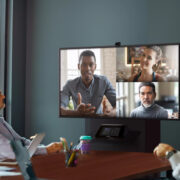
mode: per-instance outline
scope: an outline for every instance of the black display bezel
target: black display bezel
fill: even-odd
[[[87,49],[104,48],[115,48],[126,47],[130,48],[131,47],[148,46],[156,46],[154,45],[160,46],[177,45],[178,45],[179,49],[179,61],[180,63],[180,43],[163,43],[161,44],[144,44],[126,45],[120,45],[119,47],[119,44],[111,46],[93,46],[75,47],[67,47],[59,48],[59,117],[62,118],[79,118],[102,119],[133,119],[130,117],[117,117],[99,116],[95,116],[97,115],[92,116],[86,115],[88,116],[75,116],[61,115],[60,110],[60,101],[61,97],[60,94],[61,76],[61,52],[62,50],[66,50],[71,49],[71,50],[76,49]],[[160,120],[165,120],[169,121],[176,120],[176,121],[180,120],[180,116],[178,119],[170,119],[158,118],[159,121]],[[138,118],[136,119],[153,120],[157,120],[158,119],[149,118]],[[178,65],[178,70],[180,76],[179,68],[180,64],[179,62]],[[178,100],[179,101],[180,99],[180,95]],[[178,84],[179,82],[179,77],[178,79]],[[179,113],[180,115],[180,112]]]

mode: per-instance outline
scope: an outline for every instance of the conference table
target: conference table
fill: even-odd
[[[58,154],[44,155],[33,156],[32,161],[33,167],[37,177],[42,178],[50,179],[69,180],[77,179],[78,180],[88,180],[101,179],[105,180],[122,179],[124,180],[129,179],[134,179],[144,177],[146,176],[160,173],[162,171],[166,171],[171,170],[171,166],[167,160],[163,161],[156,158],[154,156],[152,153],[133,152],[99,151],[93,151],[88,154],[79,156],[77,166],[75,167],[65,167],[65,155],[62,153]],[[0,179],[7,180],[23,180],[23,176],[15,176],[11,177],[1,177]],[[15,165],[16,171],[20,171],[18,165]]]

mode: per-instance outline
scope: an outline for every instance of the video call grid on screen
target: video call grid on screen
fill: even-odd
[[[59,50],[60,68],[60,117],[74,117],[113,118],[123,118],[156,119],[175,119],[179,120],[179,44],[161,44],[157,45],[148,45],[132,46],[110,47],[70,48],[63,48]],[[93,106],[93,102],[101,101],[96,108],[97,110],[101,105],[101,111],[94,114],[64,114],[61,111],[61,107],[71,110],[72,108],[72,101],[74,110],[76,110],[78,105],[78,96],[79,88],[81,88],[77,82],[73,85],[71,89],[67,89],[68,85],[67,82],[76,79],[80,80],[82,76],[81,72],[78,66],[80,54],[88,49],[94,53],[96,60],[96,67],[94,73],[95,76],[105,76],[108,80],[115,91],[115,114],[108,113],[104,113],[103,101],[105,102],[107,111],[111,111],[114,107],[107,98],[105,93],[103,87],[99,87],[90,93],[88,102]],[[155,103],[159,107],[167,112],[167,116],[160,116],[165,111],[161,111],[158,115],[158,108],[154,109],[156,116],[149,116],[147,112],[147,116],[141,117],[141,110],[143,111],[140,97],[139,86],[142,82],[148,82],[145,80],[141,81],[141,76],[147,72],[152,72],[152,82],[154,85],[156,94],[153,101],[153,106]],[[61,100],[68,99],[69,102],[62,106]],[[84,93],[82,96],[82,103],[86,104],[83,100],[83,96],[87,97]],[[135,114],[131,113],[136,109]],[[96,100],[92,98],[96,96]],[[145,114],[149,107],[145,110]],[[66,97],[64,99],[64,93]],[[81,62],[82,64],[82,57]]]

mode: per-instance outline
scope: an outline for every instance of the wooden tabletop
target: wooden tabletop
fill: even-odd
[[[65,158],[64,154],[56,154],[48,155],[34,156],[32,159],[33,166],[37,177],[43,178],[56,179],[71,180],[75,179],[82,180],[87,179],[85,180],[101,179],[105,180],[118,179],[130,179],[137,178],[152,174],[157,173],[171,169],[170,165],[168,161],[162,161],[155,158],[152,153],[127,152],[121,152],[99,151],[94,152],[89,153],[91,154],[81,156],[78,160],[78,163],[76,167],[65,167]],[[17,180],[23,180],[22,176],[18,176],[14,177],[1,177],[0,179]],[[18,171],[18,167],[16,166],[16,167]]]

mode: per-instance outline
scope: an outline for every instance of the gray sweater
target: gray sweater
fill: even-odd
[[[168,118],[168,114],[167,110],[166,110],[162,107],[156,104],[153,104],[153,105],[147,108],[146,108],[142,105],[136,108],[131,112],[130,116],[134,118],[147,118],[158,119],[156,118],[166,119]]]

